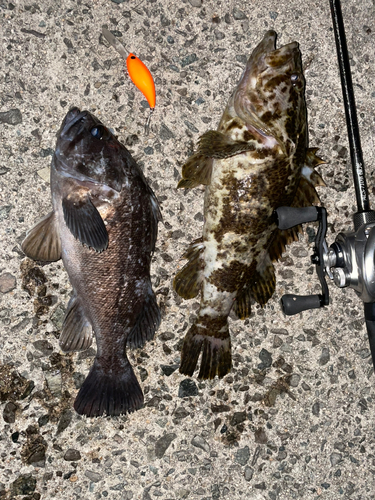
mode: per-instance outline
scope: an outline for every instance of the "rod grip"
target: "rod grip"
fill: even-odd
[[[322,295],[314,295],[300,296],[292,294],[285,294],[281,299],[282,308],[284,313],[287,315],[294,315],[306,310],[311,309],[317,309],[322,307]]]

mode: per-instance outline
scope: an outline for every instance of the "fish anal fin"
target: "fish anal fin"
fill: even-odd
[[[34,260],[51,262],[59,260],[61,257],[61,242],[58,230],[55,211],[54,213],[53,211],[44,217],[27,233],[26,237],[22,243],[21,247],[24,253],[30,258]]]
[[[65,352],[85,350],[89,348],[92,342],[92,327],[85,315],[78,297],[73,295],[69,302],[63,325],[62,332],[59,340],[60,348]]]
[[[251,313],[251,299],[252,297],[250,288],[248,286],[244,286],[241,290],[238,291],[233,307],[233,311],[237,317],[242,320],[246,319],[246,318],[250,317]]]
[[[70,196],[63,198],[62,205],[65,223],[75,238],[88,247],[93,248],[96,252],[101,252],[107,248],[108,244],[108,234],[102,218],[88,196]]]
[[[188,248],[183,257],[184,258],[190,260],[176,275],[173,282],[174,289],[179,295],[185,299],[189,299],[195,297],[200,291],[203,278],[203,266],[202,253],[204,249],[202,238],[197,239]]]
[[[298,234],[302,232],[302,226],[296,226],[286,230],[277,230],[275,233],[274,238],[268,250],[269,256],[272,262],[273,261],[277,260],[281,257],[285,250],[287,245],[295,241],[298,241]]]
[[[104,415],[115,416],[132,412],[142,407],[144,399],[140,385],[128,360],[125,356],[120,366],[116,366],[116,370],[114,370],[111,360],[96,358],[92,367],[79,392],[74,403],[74,407],[77,413],[89,417],[95,417]]]
[[[151,283],[150,282],[141,313],[139,315],[136,323],[134,327],[127,337],[127,345],[135,348],[142,347],[147,341],[152,339],[160,324],[161,318],[159,307],[158,307],[155,295],[151,287]]]
[[[251,283],[250,288],[251,295],[254,299],[257,302],[263,307],[268,301],[272,296],[275,290],[276,284],[275,270],[273,265],[269,258],[267,258],[267,262],[262,265],[261,269],[257,269]]]

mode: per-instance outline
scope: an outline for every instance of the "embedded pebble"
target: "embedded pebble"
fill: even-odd
[[[267,443],[268,439],[266,434],[263,428],[258,428],[255,432],[255,442],[258,443],[263,444]]]
[[[66,409],[62,413],[58,423],[57,430],[57,434],[58,434],[64,431],[70,424],[72,420],[73,416],[72,411],[68,409]]]
[[[298,374],[295,373],[291,375],[289,381],[289,385],[292,387],[296,387],[298,386],[301,379],[301,376]]]
[[[16,277],[9,273],[5,273],[0,276],[0,292],[4,294],[9,292],[16,288]]]
[[[0,112],[0,123],[5,123],[11,125],[16,125],[22,123],[22,116],[21,111],[17,108],[15,108],[5,112]]]
[[[194,436],[191,442],[192,445],[205,451],[208,452],[210,451],[210,447],[208,444],[201,436],[197,435],[195,436]]]
[[[158,458],[162,458],[164,455],[166,451],[172,442],[177,436],[175,433],[170,433],[163,436],[156,441],[155,446],[155,456]]]
[[[16,416],[17,405],[12,402],[8,402],[5,406],[3,412],[3,418],[5,422],[10,424],[15,422]]]
[[[247,17],[244,12],[238,9],[238,7],[234,7],[233,10],[233,15],[234,19],[239,20],[243,20],[247,19]]]
[[[252,479],[254,472],[255,471],[251,468],[252,467],[246,466],[244,470],[244,477],[246,481],[250,481]]]
[[[177,370],[179,366],[178,364],[175,364],[171,365],[160,365],[160,367],[164,375],[169,376]]]
[[[263,369],[271,367],[272,363],[272,356],[270,352],[263,348],[260,352],[259,355],[259,357],[262,362],[258,365],[258,369],[263,370]]]
[[[60,397],[62,392],[62,376],[60,371],[56,371],[52,372],[46,371],[48,372],[44,372],[44,376],[48,387],[52,395],[56,397]]]
[[[50,181],[50,167],[45,167],[45,168],[38,170],[37,173],[41,179],[42,178],[45,182],[49,183]]]
[[[11,489],[13,495],[26,495],[31,494],[35,491],[37,482],[36,478],[29,474],[23,474],[18,477],[12,484]]]
[[[198,388],[196,384],[193,380],[189,379],[185,379],[183,380],[182,380],[179,387],[178,395],[181,399],[182,398],[190,396],[194,396],[198,395]]]
[[[330,359],[330,353],[329,348],[325,348],[325,346],[322,350],[322,352],[320,357],[318,361],[319,365],[323,366],[324,365],[328,363]]]
[[[312,413],[316,416],[318,416],[320,412],[320,405],[319,401],[318,401],[314,403],[312,407]]]
[[[330,461],[332,466],[336,466],[340,461],[341,463],[342,458],[342,454],[337,452],[332,452],[330,456]]]
[[[85,474],[85,476],[93,482],[95,483],[99,482],[102,478],[102,475],[96,472],[88,470],[86,470],[84,474]]]
[[[243,447],[245,448],[241,448],[236,451],[235,458],[234,457],[235,462],[240,463],[238,464],[245,466],[248,461],[250,457],[250,451],[248,446]]]

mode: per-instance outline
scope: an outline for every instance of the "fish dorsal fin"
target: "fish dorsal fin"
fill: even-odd
[[[41,261],[58,261],[61,257],[61,242],[57,227],[56,215],[53,211],[44,217],[28,232],[26,237],[22,243],[21,247],[24,253],[31,259]]]
[[[182,257],[189,260],[189,261],[176,275],[173,282],[173,287],[178,294],[185,299],[189,299],[195,297],[200,291],[203,278],[203,265],[202,254],[204,247],[203,239],[200,238],[192,242],[192,243]]]
[[[211,182],[212,159],[225,159],[247,151],[254,151],[256,147],[253,141],[249,142],[243,141],[235,141],[231,139],[226,135],[218,131],[210,130],[203,134],[198,141],[198,149],[196,153],[189,158],[182,168],[182,175],[183,179],[178,183],[178,188],[190,188],[195,187],[200,184],[207,185]]]
[[[89,197],[86,195],[84,196],[70,196],[63,198],[62,205],[65,223],[75,238],[85,245],[92,248],[97,252],[101,252],[107,248],[108,244],[108,234],[104,222],[95,206],[92,203]]]
[[[92,344],[92,327],[85,315],[78,297],[75,294],[70,300],[67,309],[59,342],[61,349],[65,352],[86,350]]]

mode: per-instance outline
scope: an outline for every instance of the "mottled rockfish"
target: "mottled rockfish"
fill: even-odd
[[[60,338],[60,345],[63,351],[75,351],[87,349],[92,343],[92,330],[96,335],[97,353],[94,363],[76,398],[74,406],[77,412],[88,416],[117,415],[139,409],[143,403],[143,393],[126,354],[126,345],[138,347],[153,337],[160,322],[160,313],[150,281],[150,261],[155,245],[160,214],[158,203],[142,172],[129,152],[97,118],[88,112],[73,108],[67,114],[59,131],[51,168],[51,186],[53,211],[42,219],[27,235],[22,245],[24,253],[32,259],[43,261],[56,261],[61,257],[73,288],[73,294],[69,303]]]
[[[323,162],[315,155],[317,149],[308,149],[307,118],[304,94],[305,86],[299,47],[296,41],[276,49],[276,33],[269,30],[250,56],[243,74],[229,101],[216,131],[208,131],[200,137],[197,151],[183,166],[179,188],[191,188],[200,184],[207,185],[205,193],[203,237],[193,242],[183,257],[190,261],[178,272],[174,280],[174,288],[181,297],[189,300],[201,292],[201,300],[197,319],[186,335],[182,349],[180,372],[189,376],[193,374],[202,350],[199,378],[222,377],[231,370],[231,345],[227,318],[232,308],[240,319],[249,318],[252,299],[264,306],[275,290],[275,273],[272,261],[280,257],[286,245],[297,238],[298,229],[283,231],[278,229],[273,218],[273,211],[280,206],[307,206],[319,201],[315,187],[324,183],[313,167]]]

